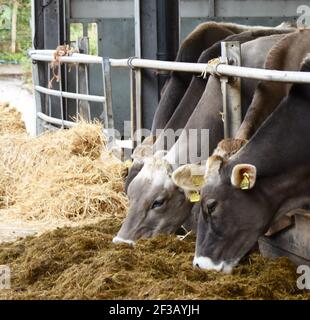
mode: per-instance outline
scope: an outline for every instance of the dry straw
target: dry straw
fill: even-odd
[[[59,220],[80,221],[85,219],[102,217],[107,215],[123,217],[127,206],[127,200],[123,190],[123,177],[126,172],[126,166],[109,154],[106,148],[100,124],[89,124],[84,122],[69,130],[59,130],[55,132],[45,133],[37,138],[32,138],[26,134],[18,113],[6,105],[0,107],[0,119],[4,119],[1,124],[2,132],[0,139],[0,197],[0,208],[8,210],[10,214],[16,214],[21,218],[27,220]]]

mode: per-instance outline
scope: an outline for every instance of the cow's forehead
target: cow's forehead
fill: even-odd
[[[159,191],[165,189],[169,189],[174,185],[170,176],[170,169],[169,165],[165,162],[160,160],[148,159],[145,163],[143,167],[139,173],[130,185],[129,193],[133,191],[136,193],[137,190],[146,191],[146,188],[149,192],[151,189],[155,191]]]

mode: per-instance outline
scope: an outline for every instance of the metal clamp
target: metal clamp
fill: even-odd
[[[135,59],[137,59],[137,57],[133,56],[134,57],[129,57],[127,61],[127,64],[130,69],[134,70],[136,68],[132,65],[132,61]]]

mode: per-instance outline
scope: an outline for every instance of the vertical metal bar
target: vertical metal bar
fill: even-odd
[[[48,115],[51,116],[51,97],[52,96],[48,95],[45,100],[47,101],[48,107],[47,105]],[[48,64],[48,84],[50,83],[51,77],[51,67],[49,63]]]
[[[36,134],[37,136],[43,133],[44,129],[42,125],[42,121],[37,117],[38,112],[42,112],[42,106],[41,95],[38,91],[34,90],[35,103],[35,107],[36,113],[35,111],[36,129]],[[39,69],[38,62],[34,61],[32,61],[32,68],[33,82],[33,86],[39,85]]]
[[[138,142],[137,131],[137,123],[136,100],[136,74],[134,69],[130,69],[130,110],[131,130],[131,137],[133,148],[137,147]]]
[[[82,24],[83,28],[83,37],[87,37],[88,35],[88,23],[84,23]]]
[[[64,35],[64,44],[69,44],[70,46],[70,36],[71,38],[70,31],[70,23],[69,19],[70,13],[70,5],[68,1],[64,1],[63,10],[63,15]],[[69,77],[68,74],[69,72],[71,67],[66,64],[65,64],[64,68],[65,72],[65,91],[68,91],[68,81]],[[65,119],[69,119],[68,104],[69,106],[68,100],[69,99],[65,98]]]
[[[65,63],[63,67],[64,73],[64,81],[65,91],[68,91],[68,65],[66,64]],[[68,99],[66,98],[64,98],[64,116],[66,120],[68,116]]]
[[[68,39],[67,34],[68,36],[67,23],[67,1],[62,1],[62,18],[63,36],[63,40],[61,44],[68,44]],[[64,90],[67,91],[68,91],[68,65],[66,64],[65,63],[63,67],[64,85]],[[68,99],[66,98],[64,98],[64,118],[67,119],[68,115]]]
[[[78,65],[78,83],[79,93],[86,94],[88,93],[88,79],[87,68],[86,64],[83,63]],[[91,120],[90,115],[90,105],[88,101],[84,101],[80,100],[78,104],[78,111],[79,117],[85,120],[85,121],[89,121]],[[78,46],[80,52],[84,54],[88,54],[89,50],[89,41],[88,37],[81,37],[77,39],[77,48]],[[87,27],[87,24],[83,24],[83,26]]]
[[[135,109],[136,116],[135,114],[136,120],[136,130],[138,130],[138,133],[136,138],[137,140],[137,144],[140,144],[142,141],[141,133],[142,127],[142,108],[141,89],[142,84],[141,81],[141,71],[142,70],[138,69],[136,70],[135,71],[135,77],[136,81],[135,90]]]
[[[135,122],[135,127],[134,129],[136,133],[138,129],[141,132],[142,126],[142,98],[141,100],[142,92],[142,76],[141,69],[136,69],[134,73],[135,81],[135,105],[134,103],[135,109],[135,116],[134,114]],[[140,7],[140,0],[135,0],[134,5],[134,9],[135,31],[135,56],[141,59],[141,30]],[[139,144],[143,141],[140,133],[139,135],[136,136],[137,144]]]
[[[141,57],[141,30],[140,7],[140,0],[134,0],[134,15],[135,33],[135,56],[139,58]]]
[[[59,61],[58,66],[59,83],[60,99],[60,108],[62,123],[62,128],[64,128],[64,113],[63,104],[63,100],[62,91],[63,93],[62,86],[62,75],[61,64]]]
[[[215,17],[215,0],[209,0],[208,7],[208,17]]]
[[[104,122],[105,128],[114,130],[114,122],[112,104],[112,95],[111,74],[111,68],[109,60],[109,58],[103,58],[102,64],[103,82],[105,100],[104,107]]]
[[[76,84],[76,93],[79,93],[79,65],[78,63],[75,64],[76,72],[76,80],[75,78]],[[78,122],[79,118],[79,99],[76,99],[76,122]]]
[[[87,96],[89,93],[89,84],[88,79],[89,81],[88,76],[88,65],[86,64],[84,64],[85,68],[85,75],[86,91]],[[88,121],[91,121],[91,115],[90,108],[90,104],[88,103],[87,109],[88,117]]]
[[[242,120],[241,95],[241,79],[236,77],[221,77],[221,85],[223,97],[224,126],[224,134],[225,138],[234,137],[241,124]],[[222,52],[221,57],[222,61],[227,63],[231,65],[240,66],[241,64],[241,52],[240,43],[236,41],[221,42],[221,48]]]
[[[223,111],[222,118],[224,125],[224,137],[225,139],[231,137],[229,129],[229,124],[227,106],[227,87],[228,79],[226,76],[222,76],[220,79],[221,84],[221,88],[223,100]]]

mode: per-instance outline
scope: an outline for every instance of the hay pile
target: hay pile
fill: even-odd
[[[163,236],[148,240],[139,241],[134,249],[126,244],[116,245],[111,242],[113,236],[118,230],[120,223],[111,218],[106,218],[98,224],[76,228],[64,228],[43,234],[38,238],[29,238],[10,244],[1,244],[0,249],[0,264],[9,264],[12,269],[12,290],[0,292],[0,298],[7,299],[166,299],[310,299],[310,293],[299,291],[296,286],[296,268],[285,257],[274,261],[262,258],[259,254],[254,254],[237,267],[233,275],[225,275],[215,272],[206,272],[192,269],[192,262],[194,250],[194,239],[189,237],[181,241],[172,236]]]
[[[25,134],[26,132],[26,128],[24,123],[21,118],[21,114],[13,107],[11,107],[8,102],[1,103],[0,101],[0,135],[9,134],[7,133],[16,134]]]
[[[105,142],[103,138],[101,125],[95,124],[82,123],[72,129],[46,133],[37,138],[32,138],[26,134],[21,123],[17,121],[20,115],[7,106],[0,106],[0,119],[3,119],[2,132],[0,139],[0,202],[1,214],[9,217],[16,216],[24,220],[67,221],[81,222],[90,219],[104,217],[105,215],[123,217],[127,207],[127,199],[123,192],[123,179],[126,169],[125,165],[111,156],[105,147]],[[15,117],[14,126],[9,115]]]

